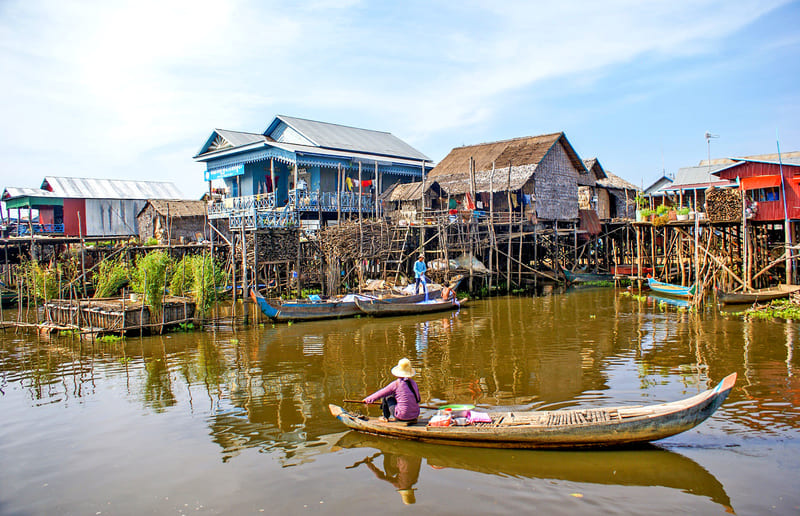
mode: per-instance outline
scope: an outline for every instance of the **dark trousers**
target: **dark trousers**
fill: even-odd
[[[424,293],[427,293],[427,284],[426,280],[424,276],[421,276],[416,278],[415,285],[415,294],[418,294],[420,284],[422,284]]]
[[[381,399],[381,408],[383,413],[383,417],[387,419],[395,417],[395,410],[397,403],[396,399],[394,395],[391,395]]]

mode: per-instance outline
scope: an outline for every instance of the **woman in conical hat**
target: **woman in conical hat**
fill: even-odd
[[[414,421],[418,418],[420,411],[419,403],[420,399],[419,389],[416,383],[412,378],[416,373],[408,359],[403,357],[391,370],[391,374],[398,378],[382,389],[365,398],[363,402],[370,403],[380,399],[383,412],[383,420],[394,421]]]

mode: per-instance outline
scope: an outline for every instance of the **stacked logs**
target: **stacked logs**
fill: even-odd
[[[711,187],[706,192],[706,208],[707,218],[712,222],[725,222],[740,221],[742,213],[742,193],[737,189],[724,189]]]
[[[354,222],[345,222],[319,231],[317,235],[317,243],[327,262],[331,263],[335,260],[384,259],[388,256],[388,229],[385,224],[379,221],[362,221],[362,223]]]
[[[298,255],[299,237],[297,229],[274,229],[258,232],[257,253],[258,251],[258,262],[263,263],[285,261],[296,261]],[[249,254],[253,254],[252,234],[247,233],[248,243],[247,247]]]

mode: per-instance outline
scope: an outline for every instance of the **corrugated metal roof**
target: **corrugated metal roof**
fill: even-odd
[[[221,136],[230,143],[233,147],[237,147],[253,143],[266,141],[266,138],[261,134],[245,132],[220,129],[216,129],[215,132]]]
[[[42,183],[42,189],[50,189],[57,197],[70,198],[115,199],[176,199],[184,197],[173,182],[142,181],[61,177],[47,176]]]
[[[643,191],[645,195],[657,193],[658,191],[662,196],[663,194],[662,188],[666,185],[668,186],[673,183],[672,179],[666,176],[663,176],[657,180]]]
[[[717,164],[698,166],[680,168],[676,174],[675,179],[672,183],[661,187],[661,191],[677,190],[683,187],[692,186],[702,187],[703,185],[707,186],[713,184],[726,185],[731,182],[722,179],[715,175],[715,173],[740,165],[741,161],[736,163]]]
[[[402,158],[431,161],[427,156],[390,133],[298,118],[281,115],[276,117],[313,142],[318,146],[323,148],[363,152]]]
[[[50,191],[36,188],[6,187],[1,198],[5,200],[21,197],[48,197],[59,198],[59,196]]]

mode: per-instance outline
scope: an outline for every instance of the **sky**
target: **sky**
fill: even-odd
[[[44,176],[60,176],[173,181],[187,198],[198,198],[208,187],[203,181],[204,166],[192,159],[215,128],[262,133],[277,113],[393,133],[437,162],[454,147],[562,131],[582,158],[597,157],[604,168],[641,187],[708,157],[707,131],[719,136],[709,141],[711,158],[770,153],[800,151],[800,3],[777,0],[637,0],[533,2],[439,1],[370,2],[357,0],[293,2],[228,0],[150,1],[0,0],[0,186],[39,187]]]

